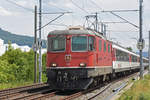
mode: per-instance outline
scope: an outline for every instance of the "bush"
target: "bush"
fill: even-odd
[[[15,51],[10,45],[7,52],[0,57],[0,83],[6,83],[10,82],[15,83],[13,82],[19,81],[17,82],[22,81],[26,82],[29,81],[33,81],[34,77],[34,53],[32,49],[30,52],[23,52],[19,49],[15,49]],[[46,81],[47,79],[45,74],[46,70],[46,54],[44,54],[43,57],[43,72],[44,72],[42,76],[43,80]],[[38,75],[38,70],[37,73]]]

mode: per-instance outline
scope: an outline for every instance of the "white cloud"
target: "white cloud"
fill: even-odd
[[[47,3],[50,5],[57,6],[57,4],[53,2],[52,3],[51,1]]]
[[[27,2],[25,1],[18,1],[15,3],[22,6],[26,6]]]
[[[6,8],[0,7],[0,15],[3,16],[11,16],[12,14],[12,13],[5,9]]]

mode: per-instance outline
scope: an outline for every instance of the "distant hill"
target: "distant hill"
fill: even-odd
[[[0,38],[3,39],[5,44],[7,44],[9,40],[10,41],[12,42],[10,43],[15,43],[19,45],[27,45],[31,47],[32,47],[34,41],[34,37],[19,35],[17,35],[10,32],[4,30],[0,28]],[[46,40],[42,40],[43,42],[43,46],[41,47],[46,48]]]

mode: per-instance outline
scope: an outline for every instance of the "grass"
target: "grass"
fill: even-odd
[[[22,80],[20,81],[13,82],[7,83],[0,83],[0,90],[11,88],[14,88],[22,86],[31,85],[35,83],[32,81],[26,81]],[[47,82],[47,79],[46,74],[43,74],[42,77],[42,81],[43,83]]]
[[[120,98],[117,100],[150,100],[150,75],[146,75],[143,80],[139,80],[135,82],[133,86],[132,85],[131,89],[127,90],[126,92],[122,94]]]
[[[17,82],[7,83],[0,83],[0,90],[11,88],[13,88],[23,86],[29,85],[33,84],[33,81],[23,82],[22,80],[21,82]]]

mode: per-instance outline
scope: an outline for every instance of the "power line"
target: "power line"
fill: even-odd
[[[50,5],[58,9],[63,11],[67,11],[68,12],[67,10],[60,8],[54,5],[49,3],[49,5]],[[43,3],[46,5],[47,5],[47,3]]]
[[[10,0],[5,0],[8,2],[14,5],[26,10],[31,12],[34,13],[34,10],[23,6],[16,3]],[[41,13],[44,14],[54,14],[67,13],[73,13],[66,10],[60,8],[56,6],[52,5],[53,6],[61,10],[65,11],[67,12],[51,12]],[[39,14],[38,12],[37,14]]]
[[[62,24],[51,24],[49,25],[59,26],[63,26],[68,27],[68,25]]]
[[[96,5],[99,9],[104,10],[92,0],[90,0],[91,3],[95,5]]]
[[[131,32],[129,33],[133,32],[131,33],[136,33],[140,31],[122,31],[112,30],[108,30],[106,31],[113,32]]]
[[[20,5],[10,0],[5,0],[8,2],[14,5],[26,10],[31,12],[34,13],[34,10]]]
[[[92,0],[89,1],[96,6],[102,11],[104,11],[102,7],[101,7],[96,3]],[[111,19],[110,19],[113,23],[114,24],[116,23]],[[108,22],[104,23],[104,24],[108,24],[110,22],[106,23]],[[104,22],[99,22],[102,23]],[[107,12],[106,14],[108,14]],[[106,31],[106,30],[105,29],[105,31]]]
[[[105,11],[104,10],[101,12],[136,12],[140,10],[117,10]]]
[[[40,14],[62,14],[69,13],[73,13],[71,12],[44,12]],[[38,12],[38,14],[39,14],[39,13]]]
[[[46,24],[38,29],[37,30],[37,31],[45,27],[57,19],[64,15],[64,13],[58,16],[57,17]]]
[[[76,7],[89,14],[89,12],[79,6],[71,0],[70,0],[72,4],[76,6]]]
[[[128,23],[123,21],[122,22],[120,21],[121,22],[117,21],[116,22],[114,21],[110,22],[106,21],[108,22],[100,22],[102,23],[109,24],[122,23]]]
[[[120,16],[113,12],[110,12],[110,13],[123,20],[133,26],[139,29],[139,26],[136,25],[130,22],[124,18]]]

